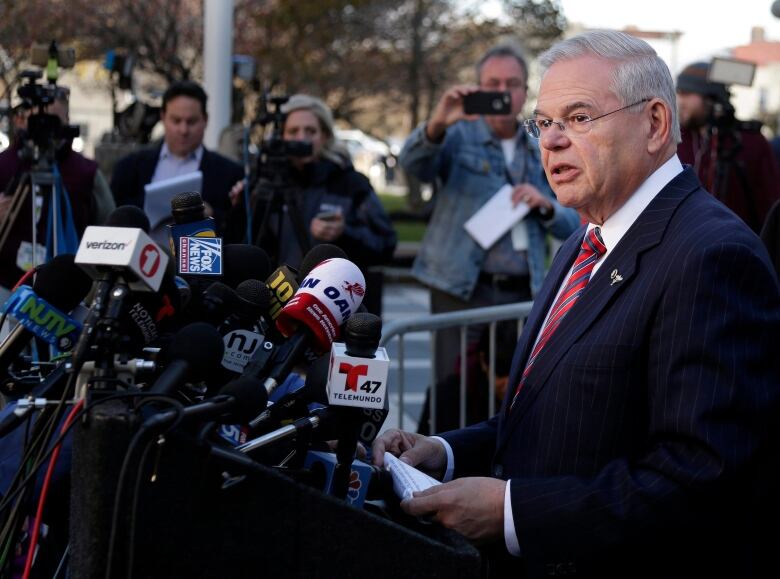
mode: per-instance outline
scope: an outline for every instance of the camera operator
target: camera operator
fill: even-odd
[[[355,170],[346,151],[336,144],[332,111],[321,99],[298,93],[280,107],[284,115],[281,138],[290,146],[303,142],[312,145],[309,156],[291,156],[286,161],[286,185],[292,192],[279,208],[271,207],[266,226],[257,240],[264,214],[268,209],[268,201],[255,194],[254,202],[253,236],[258,243],[278,263],[297,268],[310,246],[322,243],[331,243],[340,246],[365,273],[370,266],[382,264],[391,258],[397,242],[396,231],[367,178]],[[243,186],[239,183],[230,193],[235,207],[227,236],[244,234],[244,205],[238,202]],[[379,304],[371,301],[367,294],[364,300],[369,311],[378,311]],[[368,291],[379,297],[376,284],[368,283]]]
[[[69,199],[76,231],[80,237],[87,225],[102,223],[116,206],[107,181],[98,168],[97,164],[72,149],[72,139],[57,139],[54,157]],[[33,162],[26,156],[25,145],[29,117],[36,113],[28,103],[24,102],[13,111],[14,138],[12,146],[0,153],[0,221],[5,219],[10,207],[15,189],[21,175],[33,168]],[[4,301],[7,297],[7,289],[13,287],[24,272],[23,268],[32,256],[30,203],[25,200],[24,207],[18,216],[0,256],[0,300]],[[69,88],[60,85],[54,88],[54,99],[45,109],[45,113],[57,116],[64,127],[69,124]],[[45,239],[46,218],[38,219],[38,240]],[[39,214],[46,217],[48,209],[48,199]]]
[[[686,67],[677,78],[677,104],[682,132],[682,141],[678,146],[678,155],[683,163],[692,165],[703,185],[736,214],[756,233],[760,231],[770,209],[780,197],[780,173],[769,144],[759,130],[760,124],[742,122],[735,119],[729,92],[725,84],[708,81],[709,63],[697,62]]]

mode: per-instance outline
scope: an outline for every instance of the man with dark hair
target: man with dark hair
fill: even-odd
[[[708,80],[709,63],[697,62],[686,67],[677,78],[677,104],[683,139],[677,150],[681,162],[692,165],[704,187],[744,220],[754,232],[759,233],[770,209],[780,198],[780,172],[769,143],[760,131],[760,122],[737,122],[726,85]]]
[[[162,105],[161,118],[165,132],[162,142],[130,154],[119,161],[114,168],[111,185],[117,205],[129,204],[144,208],[146,184],[165,180],[200,170],[203,174],[202,197],[213,213],[218,228],[221,228],[225,214],[230,206],[229,194],[231,187],[243,178],[243,170],[241,166],[217,153],[210,151],[202,145],[208,117],[207,112],[207,95],[200,85],[191,81],[180,81],[172,84],[164,93]]]
[[[429,119],[415,129],[405,142],[399,160],[404,170],[424,182],[439,184],[433,213],[412,271],[418,280],[431,288],[431,312],[438,313],[530,300],[542,285],[548,261],[548,234],[564,240],[579,224],[576,212],[559,204],[548,184],[541,167],[538,145],[524,133],[519,120],[527,95],[527,66],[520,48],[506,42],[489,49],[478,62],[476,69],[478,84],[453,86],[443,94]],[[507,184],[511,185],[513,203],[525,202],[532,211],[486,251],[464,229],[464,224]],[[464,110],[464,97],[479,91],[506,91],[511,97],[510,113],[503,115],[467,115]],[[435,346],[435,378],[440,380],[452,373],[460,342],[460,332],[454,328],[437,331]],[[472,325],[469,330],[469,343],[476,343],[481,327]]]

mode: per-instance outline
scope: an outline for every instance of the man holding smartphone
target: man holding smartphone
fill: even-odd
[[[530,300],[541,285],[546,271],[548,231],[561,240],[567,238],[579,224],[576,212],[557,203],[543,173],[537,144],[527,137],[518,119],[527,97],[527,65],[520,49],[512,44],[500,44],[487,51],[475,66],[479,86],[461,85],[452,87],[443,94],[429,120],[416,128],[407,140],[400,155],[400,162],[404,170],[424,182],[438,182],[435,207],[419,253],[413,265],[413,276],[431,288],[431,312],[436,313]],[[531,210],[525,218],[487,250],[478,245],[463,228],[465,222],[506,184],[511,184],[513,204],[526,203]],[[437,382],[455,371],[461,333],[455,328],[437,332],[434,364]],[[477,341],[479,326],[470,328],[469,341]]]

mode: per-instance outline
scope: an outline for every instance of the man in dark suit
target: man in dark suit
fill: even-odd
[[[144,208],[146,184],[175,177],[200,170],[203,175],[201,196],[211,209],[217,226],[221,226],[230,204],[228,195],[232,187],[243,178],[243,170],[241,166],[217,153],[210,151],[202,145],[208,117],[207,112],[207,95],[200,85],[191,81],[180,81],[172,84],[163,95],[161,118],[165,131],[163,142],[130,154],[119,161],[113,171],[111,186],[117,205],[129,204]]]
[[[544,169],[561,204],[575,208],[588,223],[564,243],[536,300],[515,353],[507,394],[499,414],[484,423],[431,438],[395,430],[386,432],[373,446],[377,464],[386,450],[448,482],[419,494],[403,504],[409,514],[428,516],[484,545],[493,553],[491,572],[519,577],[759,577],[760,555],[770,553],[771,535],[761,536],[760,523],[774,523],[771,507],[777,491],[777,449],[780,395],[780,359],[776,351],[780,325],[780,291],[765,249],[746,225],[702,188],[693,170],[681,166],[675,151],[680,138],[671,73],[648,44],[621,32],[587,32],[557,44],[540,59],[544,70],[535,117],[526,123],[528,133],[540,139]]]

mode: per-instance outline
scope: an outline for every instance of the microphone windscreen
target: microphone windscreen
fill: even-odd
[[[344,340],[347,349],[346,353],[351,356],[364,357],[373,357],[378,347],[381,339],[382,329],[382,323],[380,318],[374,314],[366,312],[357,312],[350,317],[345,324],[344,333]]]
[[[150,223],[148,218],[144,211],[136,206],[130,205],[124,205],[118,207],[113,211],[109,215],[106,220],[105,226],[110,227],[114,227],[137,228],[142,229],[145,233],[149,233],[150,227]]]
[[[302,282],[297,292],[281,311],[277,320],[277,327],[282,334],[288,337],[294,333],[299,325],[303,324],[310,329],[315,339],[313,346],[316,351],[323,352],[328,350],[333,342],[339,339],[342,324],[358,309],[365,293],[365,279],[359,268],[349,260],[338,258],[326,260],[312,270]]]
[[[68,313],[82,301],[89,291],[92,285],[92,280],[82,269],[74,263],[75,256],[71,254],[60,254],[38,268],[33,286],[33,290],[37,296],[63,311]]]
[[[227,383],[219,392],[220,395],[226,395],[233,396],[236,400],[235,409],[233,413],[234,418],[240,422],[248,422],[254,418],[259,414],[267,407],[268,399],[267,392],[261,381],[255,378],[247,377],[242,377]]]
[[[223,247],[223,270],[222,281],[230,287],[235,288],[242,282],[248,279],[254,279],[265,280],[271,272],[271,262],[266,252],[257,246],[245,244],[228,244]]]
[[[305,278],[311,271],[315,267],[325,260],[336,258],[348,259],[346,252],[341,248],[332,244],[319,244],[311,248],[304,257],[301,262],[298,278],[299,282]]]
[[[213,372],[221,364],[224,348],[222,337],[213,326],[202,322],[196,322],[186,326],[177,332],[168,350],[168,360],[183,360],[191,366],[193,375]]]
[[[205,206],[201,195],[197,192],[183,192],[176,195],[171,199],[171,213],[176,224],[187,223],[204,219]]]
[[[270,307],[271,299],[271,295],[270,291],[264,282],[254,279],[249,279],[240,283],[236,288],[236,292],[240,297],[254,305],[261,312],[266,313]]]

